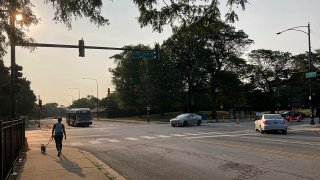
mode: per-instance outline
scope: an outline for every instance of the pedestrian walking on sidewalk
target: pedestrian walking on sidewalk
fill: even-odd
[[[62,119],[63,118],[58,118],[58,123],[54,124],[53,128],[52,129],[52,138],[56,139],[55,140],[56,146],[57,152],[58,150],[58,156],[57,154],[58,158],[61,154],[62,147],[63,133],[66,141],[66,134],[64,124],[61,123]]]

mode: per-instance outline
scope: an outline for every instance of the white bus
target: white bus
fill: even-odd
[[[67,124],[71,126],[87,126],[87,127],[92,124],[92,120],[91,111],[89,108],[74,108],[70,109],[67,109],[67,113],[66,120]]]

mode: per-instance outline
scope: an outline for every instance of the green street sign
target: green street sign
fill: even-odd
[[[316,77],[317,73],[315,72],[307,72],[306,74],[306,78],[309,78]]]
[[[133,51],[132,54],[133,58],[142,59],[152,59],[153,57],[153,51]]]

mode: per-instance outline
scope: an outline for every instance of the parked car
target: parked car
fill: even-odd
[[[289,121],[297,120],[299,122],[304,119],[305,115],[304,113],[297,111],[285,111],[287,112],[283,112],[281,115],[283,118]]]
[[[256,121],[255,122],[255,129],[256,131],[260,131],[262,133],[268,131],[280,131],[284,134],[288,133],[287,132],[288,126],[285,120],[281,115],[277,114],[263,114],[262,116],[258,117]]]
[[[186,114],[181,114],[174,118],[170,120],[171,127],[172,126],[187,126],[192,124],[201,125],[201,116],[198,115],[193,113],[184,113]]]

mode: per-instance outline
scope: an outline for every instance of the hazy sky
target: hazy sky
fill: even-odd
[[[85,50],[85,57],[78,57],[78,49],[46,48],[37,48],[34,52],[18,47],[16,49],[16,63],[23,66],[23,74],[27,79],[31,81],[31,88],[37,96],[40,95],[44,103],[56,102],[62,105],[70,105],[72,100],[78,98],[78,89],[68,89],[71,88],[79,88],[81,97],[92,95],[96,96],[96,82],[93,80],[85,80],[81,78],[92,78],[98,80],[99,88],[99,100],[106,96],[107,92],[107,88],[115,89],[111,83],[111,75],[107,69],[115,67],[114,61],[108,58],[121,51],[101,50]],[[137,21],[138,11],[132,1],[128,0],[104,0],[105,4],[101,13],[110,19],[111,25],[98,28],[85,19],[79,19],[73,23],[73,30],[68,30],[64,25],[56,23],[52,21],[53,13],[51,6],[43,4],[43,0],[37,0],[33,2],[35,6],[34,10],[37,16],[41,18],[40,24],[30,29],[29,36],[34,38],[39,43],[45,43],[68,44],[77,45],[79,39],[83,38],[86,46],[122,47],[126,45],[133,45],[142,44],[149,45],[153,47],[155,42],[161,43],[171,35],[171,27],[166,27],[164,32],[160,34],[152,31],[150,27],[141,29]],[[280,35],[276,35],[277,32],[296,26],[306,26],[310,21],[311,29],[311,43],[312,49],[320,49],[320,0],[250,0],[245,11],[238,11],[239,22],[235,23],[237,30],[243,29],[255,42],[248,51],[259,48],[284,51],[288,51],[294,54],[299,54],[308,50],[308,42],[307,35],[303,33],[295,31],[289,31]],[[6,66],[10,66],[10,52],[4,59]],[[221,7],[225,9],[225,1],[221,0]],[[301,30],[307,31],[307,28],[301,28]]]

